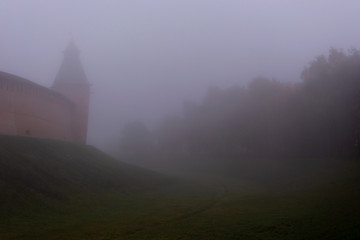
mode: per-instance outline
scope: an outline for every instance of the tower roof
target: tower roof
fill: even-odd
[[[66,48],[64,51],[64,53],[70,53],[68,54],[74,53],[78,54],[81,52],[78,49],[78,48],[73,39],[71,39]]]
[[[74,41],[72,40],[71,40],[64,51],[64,57],[59,70],[55,79],[53,86],[60,84],[88,84],[88,83],[79,55],[80,52],[77,47]]]

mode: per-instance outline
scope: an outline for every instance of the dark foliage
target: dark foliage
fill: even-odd
[[[341,50],[331,49],[328,56],[319,56],[304,69],[301,76],[303,81],[297,84],[283,83],[265,78],[254,78],[246,88],[236,86],[228,89],[210,88],[201,104],[185,102],[183,117],[167,121],[161,128],[160,141],[160,149],[172,150],[186,154],[219,158],[237,158],[243,156],[274,156],[315,157],[324,156],[328,157],[351,156],[357,155],[357,143],[359,136],[360,70],[360,55],[358,50],[351,50],[347,53]]]
[[[169,117],[161,125],[153,137],[153,141],[148,141],[149,135],[144,127],[137,127],[144,133],[139,137],[133,130],[131,137],[123,135],[125,142],[136,148],[138,152],[146,147],[131,140],[133,136],[142,143],[151,144],[152,153],[156,152],[162,156],[185,159],[211,159],[224,161],[229,160],[250,158],[293,157],[299,158],[328,157],[350,157],[357,156],[359,151],[360,83],[360,51],[353,49],[347,52],[335,49],[331,49],[328,56],[320,56],[306,66],[301,75],[302,81],[299,83],[281,82],[271,79],[260,77],[254,79],[245,87],[234,86],[228,89],[222,89],[215,87],[209,87],[202,103],[184,102],[182,117]]]

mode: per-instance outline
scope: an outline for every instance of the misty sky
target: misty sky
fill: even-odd
[[[285,81],[299,81],[302,68],[317,55],[327,53],[330,47],[347,49],[351,47],[360,48],[360,0],[354,0],[100,0],[0,0],[0,70],[24,77],[42,85],[51,86],[62,59],[62,52],[72,36],[80,49],[83,64],[92,88],[90,121],[88,142],[102,148],[119,135],[123,123],[132,120],[142,120],[153,126],[166,115],[180,112],[183,100],[200,100],[206,91],[208,85],[227,87],[237,84],[244,85],[253,77],[262,76]]]

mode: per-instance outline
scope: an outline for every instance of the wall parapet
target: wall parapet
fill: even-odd
[[[64,103],[73,108],[74,106],[73,102],[68,99],[59,93],[53,90],[40,85],[21,77],[15,75],[0,71],[0,90],[12,92],[17,92],[32,96],[38,96],[55,99]]]

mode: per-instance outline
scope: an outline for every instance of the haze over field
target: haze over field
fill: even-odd
[[[52,1],[42,0],[2,0],[0,4],[0,27],[1,31],[0,52],[0,70],[24,77],[43,85],[50,87],[58,70],[62,57],[62,52],[70,39],[74,38],[81,51],[81,58],[90,83],[93,84],[88,142],[104,149],[110,141],[119,136],[124,123],[133,120],[141,120],[152,126],[157,124],[166,115],[180,112],[184,101],[188,99],[198,101],[203,97],[209,85],[224,87],[247,84],[252,78],[260,76],[293,82],[300,80],[300,75],[305,65],[317,55],[327,53],[330,47],[347,49],[351,47],[360,48],[359,14],[360,2],[356,0],[335,1],[321,0],[288,1],[282,0],[261,1],[245,0],[178,0],[174,1],[160,0],[129,0],[117,1],[75,0]]]
[[[0,0],[0,239],[210,239],[360,239],[360,0],[13,0]],[[89,116],[89,83],[91,87]],[[37,86],[27,79],[46,87]]]

